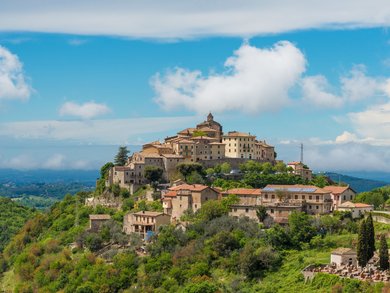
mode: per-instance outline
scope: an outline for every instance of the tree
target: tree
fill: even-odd
[[[122,166],[126,165],[128,157],[128,154],[129,152],[126,146],[120,146],[117,153],[115,157],[115,161],[114,162],[116,166]]]
[[[279,162],[274,166],[274,170],[277,172],[281,173],[285,173],[287,172],[287,168],[285,164],[283,162]]]
[[[220,165],[221,173],[225,174],[230,173],[231,169],[231,165],[227,162],[225,162]]]
[[[183,176],[185,180],[186,181],[187,181],[187,177],[193,173],[194,172],[196,172],[202,176],[206,175],[202,165],[198,163],[181,163],[177,165],[176,168]]]
[[[258,219],[259,219],[260,222],[263,222],[266,218],[268,216],[266,207],[264,206],[259,206],[256,210],[256,214]]]
[[[271,163],[267,162],[263,164],[262,163],[263,174],[271,174],[273,171],[273,165],[272,167]]]
[[[102,179],[106,179],[108,178],[108,174],[109,170],[115,165],[112,162],[108,162],[102,166],[100,170],[100,174]]]
[[[381,270],[388,270],[389,268],[389,258],[388,247],[386,239],[385,234],[382,234],[380,238],[379,257],[379,266]]]
[[[367,255],[369,261],[373,256],[376,249],[375,248],[375,234],[372,216],[370,212],[365,222],[366,227],[367,239]]]
[[[328,181],[326,176],[322,175],[316,175],[310,183],[318,187],[322,188],[326,186],[327,184],[328,186]]]
[[[147,180],[151,183],[155,182],[159,182],[162,178],[163,174],[163,169],[159,167],[155,166],[146,166],[144,171],[144,175]]]
[[[294,212],[289,215],[288,220],[290,231],[291,237],[298,245],[300,241],[301,242],[305,242],[308,243],[311,239],[316,233],[315,229],[311,224],[310,220],[310,216],[303,212]]]
[[[358,235],[357,252],[357,259],[360,266],[365,267],[368,261],[368,244],[367,237],[366,224],[364,218],[360,223]]]

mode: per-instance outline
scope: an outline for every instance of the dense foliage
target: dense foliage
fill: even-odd
[[[80,193],[75,196],[66,196],[64,200],[54,205],[48,213],[38,215],[28,222],[5,249],[1,268],[7,270],[6,275],[16,283],[14,289],[18,292],[40,291],[38,292],[118,292],[124,290],[128,292],[263,292],[287,291],[291,286],[297,286],[301,292],[323,292],[324,289],[337,286],[346,292],[349,287],[356,289],[352,292],[364,292],[368,287],[361,282],[350,280],[343,281],[333,276],[317,276],[312,283],[304,284],[300,272],[308,262],[318,262],[313,256],[325,252],[326,258],[324,262],[329,262],[329,251],[339,246],[350,246],[355,238],[356,225],[348,214],[340,213],[336,215],[317,218],[301,213],[292,214],[286,227],[275,225],[269,229],[263,230],[260,224],[246,218],[228,217],[229,205],[237,201],[237,197],[231,196],[221,201],[208,201],[198,212],[187,215],[187,226],[185,230],[171,225],[163,226],[159,233],[147,247],[148,254],[141,257],[134,250],[140,246],[140,239],[132,236],[128,240],[132,244],[125,249],[112,249],[103,253],[107,243],[122,245],[127,241],[120,228],[123,212],[101,207],[95,209],[81,205],[88,193]],[[86,231],[90,213],[109,213],[114,220],[107,222],[99,232]],[[134,202],[132,198],[126,198],[123,210],[134,210],[152,207],[146,201]],[[286,280],[274,281],[285,274]],[[76,249],[69,245],[75,242],[78,244]]]
[[[27,220],[33,218],[37,212],[33,209],[20,205],[10,199],[6,198],[0,197],[0,254],[5,246],[9,241],[24,225]]]

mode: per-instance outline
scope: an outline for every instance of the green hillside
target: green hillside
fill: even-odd
[[[11,199],[0,197],[0,254],[5,246],[14,235],[23,227],[27,220],[33,218],[36,214],[35,210],[18,204],[11,200]]]
[[[66,196],[63,201],[56,203],[47,213],[39,214],[29,221],[7,246],[0,261],[3,274],[1,285],[4,291],[30,292],[211,292],[382,292],[383,283],[371,284],[329,275],[319,275],[311,282],[305,283],[300,272],[308,264],[329,262],[330,251],[337,247],[351,247],[355,244],[357,223],[344,215],[315,218],[302,213],[295,213],[290,217],[288,226],[282,227],[277,225],[265,230],[258,224],[246,218],[227,217],[229,203],[236,200],[232,197],[221,202],[209,201],[195,214],[188,214],[186,219],[189,225],[185,231],[171,226],[165,226],[147,248],[147,254],[137,253],[136,248],[140,246],[139,239],[132,238],[129,247],[123,248],[123,235],[120,228],[124,212],[100,207],[95,209],[81,205],[88,193],[80,193],[76,196]],[[99,233],[86,232],[88,216],[93,213],[109,213],[114,220]],[[376,225],[377,232],[388,230],[390,226]]]

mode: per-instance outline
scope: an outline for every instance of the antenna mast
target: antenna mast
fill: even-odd
[[[302,142],[300,146],[301,150],[301,157],[300,162],[303,163],[303,144]]]

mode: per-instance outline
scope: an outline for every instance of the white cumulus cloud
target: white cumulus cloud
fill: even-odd
[[[87,102],[83,104],[79,104],[74,102],[65,102],[61,107],[58,113],[62,116],[71,116],[80,118],[85,119],[91,119],[108,113],[111,111],[109,107],[104,104],[94,103],[96,102],[90,101],[92,102]]]
[[[317,75],[315,76],[309,76],[302,79],[301,85],[303,96],[304,101],[321,107],[332,108],[337,108],[342,106],[343,102],[342,97],[335,95],[330,92],[330,86],[325,76],[321,75]]]
[[[355,103],[370,98],[390,96],[390,79],[379,76],[380,77],[371,77],[366,74],[366,67],[361,64],[355,66],[345,75],[340,77],[340,88],[338,91],[331,86],[325,76],[320,75],[304,77],[302,80],[301,85],[303,100],[311,104],[319,107],[334,108],[339,108],[347,103]]]
[[[306,67],[306,60],[302,52],[290,42],[284,41],[276,44],[270,49],[260,49],[245,43],[226,60],[223,73],[211,73],[205,77],[200,71],[192,71],[181,68],[177,68],[168,72],[164,75],[156,74],[151,82],[156,94],[156,102],[165,109],[169,110],[183,107],[199,113],[205,113],[209,111],[218,112],[233,110],[240,110],[246,113],[255,113],[276,110],[289,103],[288,92],[299,80]]]
[[[4,47],[0,46],[0,100],[5,99],[13,99],[24,100],[28,99],[30,95],[32,90],[26,81],[23,71],[23,66],[19,59],[16,55],[12,53]]]

